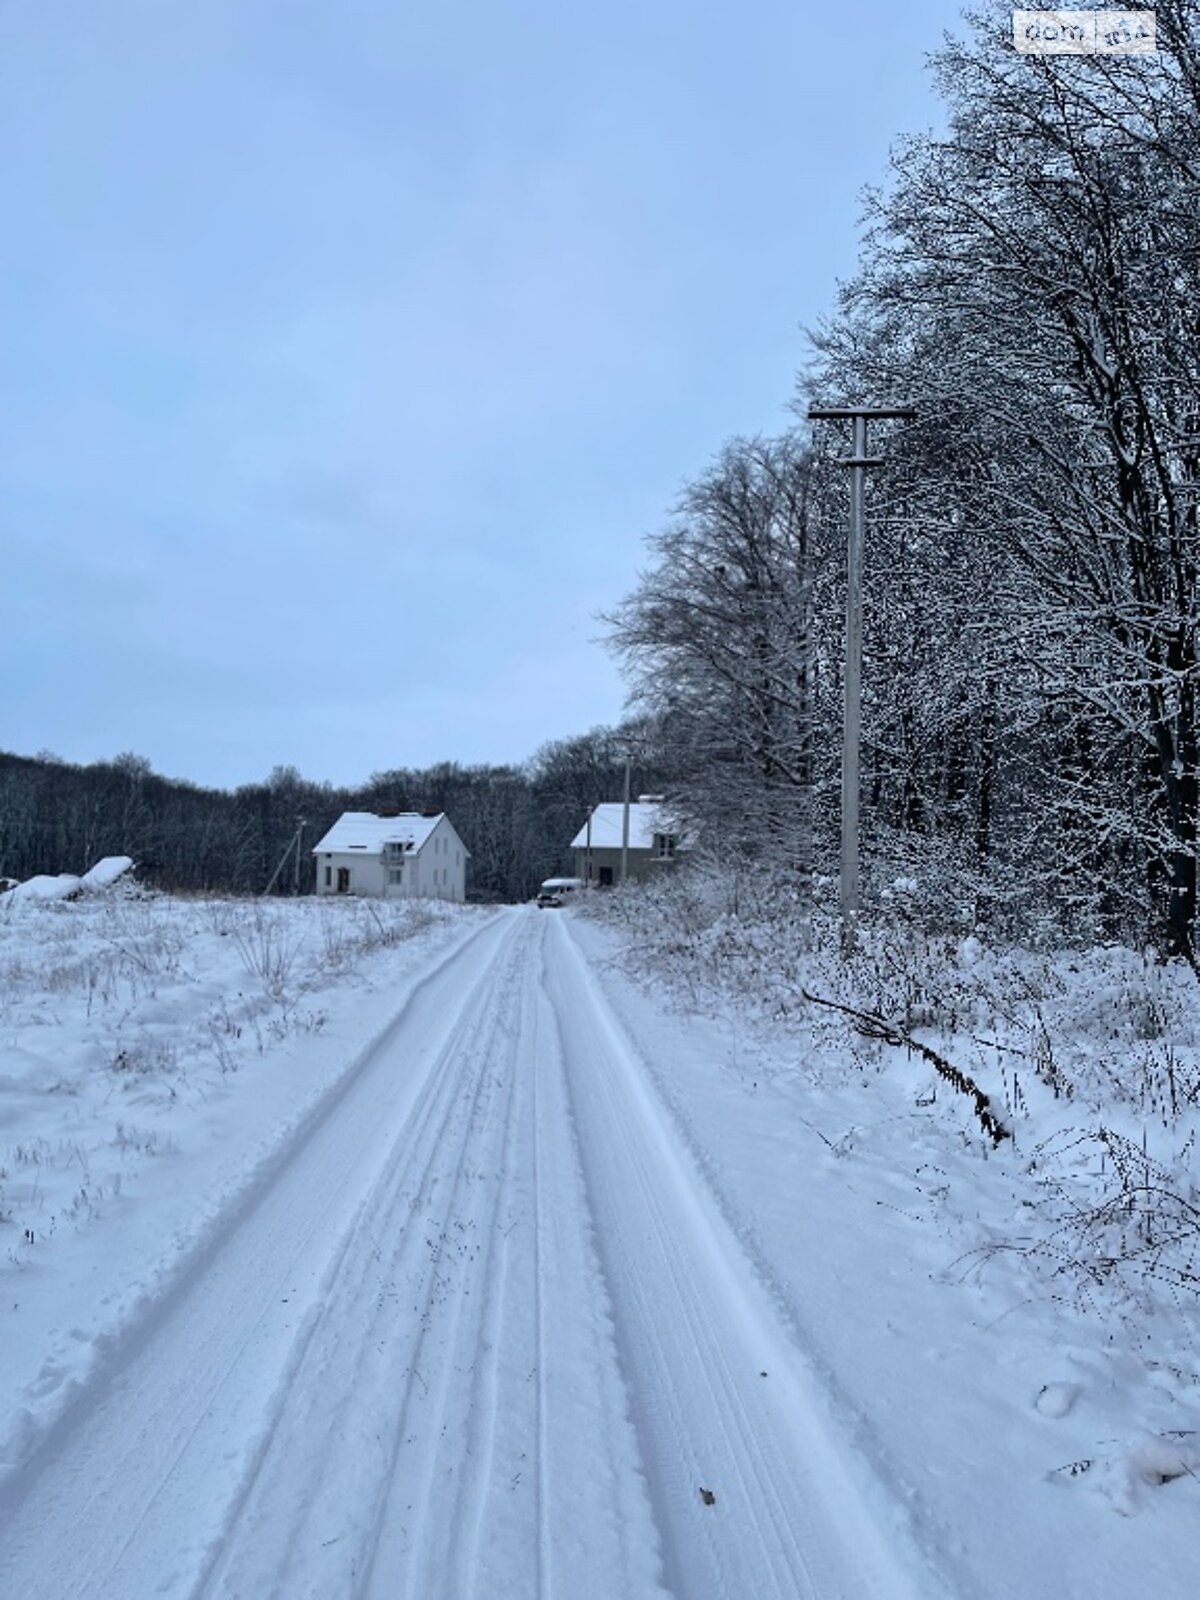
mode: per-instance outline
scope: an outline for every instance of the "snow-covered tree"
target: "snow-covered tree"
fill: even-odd
[[[815,749],[816,706],[824,685],[815,618],[826,555],[813,505],[818,483],[807,448],[794,436],[777,439],[736,439],[727,444],[707,471],[685,488],[669,524],[650,540],[651,562],[634,591],[609,619],[612,639],[634,686],[634,703],[649,719],[680,798],[696,819],[714,827],[726,843],[753,848],[770,839],[801,865],[809,860],[814,784],[829,773]]]
[[[1197,892],[1197,482],[1200,478],[1200,100],[1195,11],[1175,2],[1159,9],[1160,56],[1117,59],[1018,56],[1009,45],[1009,13],[995,8],[966,42],[947,47],[937,65],[950,115],[948,133],[904,144],[890,189],[872,199],[867,253],[836,320],[820,334],[819,389],[911,397],[922,413],[874,493],[867,743],[873,745],[878,823],[968,837],[995,876],[1005,855],[1030,895],[1040,886],[1088,917],[1147,916],[1172,949],[1192,956]],[[898,671],[906,636],[915,642],[910,670]]]

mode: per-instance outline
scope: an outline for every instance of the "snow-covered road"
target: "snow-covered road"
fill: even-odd
[[[418,986],[386,1034],[327,1097],[195,1259],[0,1496],[0,1593],[8,1600],[144,1600],[151,1595],[279,1600],[645,1597],[668,1591],[680,1600],[835,1600],[939,1595],[893,1523],[881,1530],[856,1475],[863,1467],[834,1436],[766,1285],[746,1258],[563,919],[516,910],[482,925]]]

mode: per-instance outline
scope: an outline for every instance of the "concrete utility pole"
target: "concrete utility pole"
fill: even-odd
[[[867,456],[867,427],[870,420],[912,420],[917,414],[912,406],[846,406],[842,407],[810,407],[809,420],[851,420],[853,424],[853,453],[840,462],[851,469],[846,602],[840,899],[843,952],[848,953],[855,947],[859,894],[859,835],[862,627],[862,574],[864,531],[865,469],[883,464],[883,458]]]
[[[625,754],[624,793],[620,878],[623,886],[627,881],[630,822],[632,747],[628,747]]]

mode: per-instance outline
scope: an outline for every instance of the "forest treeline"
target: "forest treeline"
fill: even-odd
[[[528,897],[543,878],[569,868],[569,844],[593,804],[622,796],[629,730],[601,729],[580,737],[548,744],[524,766],[468,766],[446,763],[422,770],[395,769],[376,773],[360,788],[339,788],[307,781],[292,767],[278,767],[265,782],[224,792],[158,776],[144,758],[127,752],[109,761],[77,766],[51,756],[27,757],[0,753],[0,874],[21,880],[39,873],[82,872],[103,855],[127,854],[138,863],[140,881],[171,890],[244,894],[263,893],[303,817],[306,821],[301,890],[312,891],[311,847],[344,810],[446,810],[471,853],[468,887],[472,899],[510,902]],[[643,786],[662,777],[639,749],[633,754],[633,781]],[[277,888],[286,893],[294,884],[290,863]]]
[[[1200,8],[1175,0],[1157,6],[1157,55],[1024,57],[1013,50],[1011,8],[990,4],[933,62],[945,109],[945,130],[900,144],[887,186],[869,196],[861,264],[827,323],[812,332],[813,360],[797,387],[797,428],[778,439],[733,439],[685,491],[637,587],[610,620],[642,713],[656,725],[679,791],[724,841],[820,872],[836,871],[846,508],[845,425],[800,423],[810,404],[910,402],[918,419],[875,432],[885,466],[869,474],[865,601],[863,841],[870,899],[905,877],[927,915],[1029,934],[1143,941],[1194,960],[1197,899],[1197,509],[1200,480]]]

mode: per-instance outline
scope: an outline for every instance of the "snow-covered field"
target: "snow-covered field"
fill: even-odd
[[[884,938],[847,969],[823,956],[800,924],[677,901],[604,924],[570,913],[308,902],[255,904],[142,898],[113,891],[78,901],[17,904],[0,916],[0,1475],[0,1592],[9,1600],[186,1596],[642,1597],[1169,1597],[1195,1593],[1200,1421],[1192,1140],[1200,1081],[1195,978],[1118,950],[1051,958]],[[988,1138],[975,1100],[920,1055],[861,1037],[842,1012],[804,1004],[800,990],[896,1019],[986,1094],[1008,1138]]]

